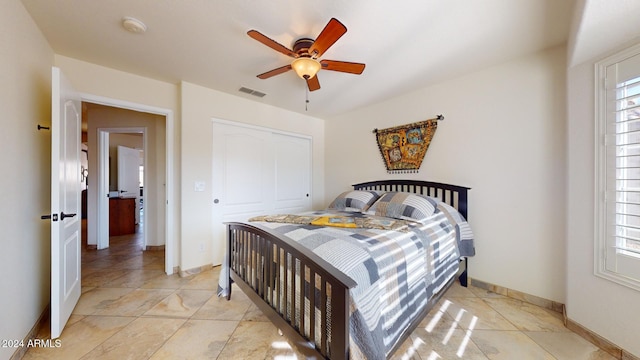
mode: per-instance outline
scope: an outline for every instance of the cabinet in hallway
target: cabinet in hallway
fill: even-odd
[[[116,236],[135,233],[135,212],[136,208],[135,203],[136,198],[109,198],[109,236]]]

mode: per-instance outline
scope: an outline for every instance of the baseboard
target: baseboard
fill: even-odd
[[[158,246],[152,245],[147,245],[146,247],[146,251],[165,251],[165,245],[156,245]]]
[[[97,250],[97,245],[86,245],[86,249],[89,250]]]
[[[562,313],[564,321],[564,325],[570,330],[614,357],[620,360],[640,360],[639,358],[614,344],[604,338],[567,317],[565,304],[560,303],[500,286],[475,279],[470,278],[469,281],[473,286],[525,302],[550,310]]]
[[[470,277],[470,282],[473,286],[512,298],[526,302],[550,310],[560,313],[564,313],[565,305],[557,302],[511,289],[475,279]]]
[[[48,304],[32,328],[23,340],[23,344],[28,344],[31,340],[35,340],[42,327],[45,325],[49,318],[50,314],[50,304]],[[10,360],[18,360],[23,358],[28,350],[28,346],[20,346],[16,351],[11,357]]]
[[[186,277],[192,275],[198,274],[204,271],[211,269],[213,266],[212,264],[209,264],[190,269],[184,270],[179,269],[179,266],[177,271],[181,278],[182,277]]]
[[[640,358],[632,354],[612,343],[606,339],[567,317],[566,322],[567,328],[571,330],[617,359],[624,360],[640,360]]]

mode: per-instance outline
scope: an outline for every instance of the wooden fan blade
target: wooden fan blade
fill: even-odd
[[[334,18],[332,18],[315,40],[313,44],[309,49],[309,53],[312,57],[317,58],[319,57],[330,47],[343,35],[347,32],[347,29],[341,22]]]
[[[316,76],[306,80],[309,90],[310,91],[314,91],[320,89],[320,85],[317,74],[316,75]]]
[[[258,75],[256,76],[261,79],[266,79],[276,75],[278,75],[288,71],[292,69],[291,65],[289,64],[290,65],[283,66],[269,71]]]
[[[365,68],[365,64],[361,63],[346,62],[342,61],[327,60],[323,60],[319,62],[321,63],[322,69],[349,73],[356,74],[361,74]]]
[[[270,38],[255,30],[249,30],[247,33],[250,37],[275,50],[281,53],[294,58],[299,56],[292,50]]]

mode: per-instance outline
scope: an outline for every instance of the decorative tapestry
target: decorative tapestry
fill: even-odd
[[[445,118],[439,114],[436,118],[386,129],[374,129],[373,131],[376,135],[377,143],[382,157],[385,163],[388,173],[417,173],[437,128],[437,121]]]

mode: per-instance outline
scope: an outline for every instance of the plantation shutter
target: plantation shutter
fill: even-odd
[[[606,66],[605,81],[605,186],[605,204],[606,213],[604,261],[606,270],[633,281],[640,281],[640,53]]]

